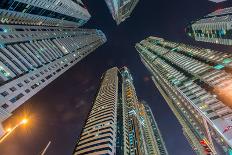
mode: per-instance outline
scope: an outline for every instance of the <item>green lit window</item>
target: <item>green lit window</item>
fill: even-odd
[[[232,62],[232,59],[228,58],[224,59],[223,62],[224,64],[228,64],[228,63]]]
[[[223,68],[224,68],[224,66],[220,64],[219,64],[215,66],[214,67],[214,68],[219,70]]]

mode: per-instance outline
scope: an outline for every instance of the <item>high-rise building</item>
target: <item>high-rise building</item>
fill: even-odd
[[[82,131],[75,149],[74,151],[74,155],[94,154],[125,155],[129,154],[136,155],[168,155],[165,146],[151,110],[148,105],[139,103],[136,94],[132,77],[128,69],[125,67],[119,70],[115,67],[110,69],[103,74],[101,85],[97,94],[91,110]]]
[[[116,148],[117,126],[117,111],[118,97],[117,93],[118,89],[118,75],[117,77],[118,72],[117,68],[112,68],[105,73],[99,90],[93,106],[82,132],[81,136],[78,142],[78,144],[75,150],[75,155],[80,154],[116,154]]]
[[[208,0],[216,3],[224,2],[227,0]]]
[[[0,2],[0,84],[0,124],[10,116],[12,112],[27,100],[79,61],[89,54],[106,41],[106,37],[100,30],[90,29],[80,29],[76,27],[83,25],[88,20],[90,16],[80,0],[4,0]],[[0,137],[4,132],[0,131]]]
[[[18,24],[40,26],[73,26],[77,27],[81,26],[86,23],[89,19],[90,15],[87,10],[84,6],[81,0],[26,0],[1,0],[0,3],[0,24]]]
[[[133,79],[129,71],[126,67],[125,67],[120,70],[120,71],[122,78],[122,104],[122,108],[125,112],[124,116],[127,123],[125,126],[127,128],[124,133],[128,133],[128,137],[129,141],[126,142],[130,145],[128,145],[129,150],[129,154],[143,155],[148,153],[146,148],[144,134],[142,130],[142,125],[140,122],[139,111],[139,107],[138,100],[133,82]],[[119,116],[121,115],[123,114],[119,114]],[[119,134],[120,136],[120,132],[119,130]]]
[[[232,45],[232,7],[229,8],[221,9],[211,13],[199,20],[193,22],[186,28],[186,32],[189,36],[193,38],[197,41],[209,42],[212,43],[228,45]]]
[[[8,32],[1,32],[0,39],[1,42],[0,55],[0,122],[8,118],[12,111],[13,111],[23,103],[68,69],[90,53],[99,46],[105,42],[104,35],[101,31],[95,30],[89,30],[68,28],[50,27],[40,27],[4,25],[0,25],[1,28]]]
[[[141,103],[143,104],[139,104],[139,111],[141,119],[142,126],[145,138],[145,142],[147,147],[147,153],[150,155],[168,155],[167,149],[166,148],[164,144],[163,137],[162,139],[161,133],[156,122],[151,109],[146,103]]]
[[[141,59],[144,64],[151,72],[153,81],[175,115],[183,128],[183,132],[194,150],[200,155],[208,154],[216,154],[216,142],[227,152],[231,151],[232,143],[232,100],[231,96],[232,90],[232,77],[231,73],[232,65],[232,54],[219,52],[213,50],[190,46],[180,43],[176,43],[164,40],[165,39],[154,37],[150,37],[136,44],[136,48],[140,55]]]
[[[129,18],[132,12],[136,6],[139,1],[140,0],[105,0],[106,3],[114,20],[115,20],[118,25],[122,22],[124,21],[128,18]]]

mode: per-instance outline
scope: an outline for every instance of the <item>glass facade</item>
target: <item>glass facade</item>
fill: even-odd
[[[0,1],[0,16],[1,18],[0,23],[14,24],[35,25],[58,26],[74,26],[76,27],[81,26],[87,22],[89,20],[90,16],[88,12],[81,2],[79,2],[79,3],[71,1],[47,0],[49,1],[43,0],[33,0],[29,2],[30,1],[24,0],[2,0],[4,1]]]
[[[86,23],[89,19],[90,15],[80,0],[12,0],[0,0],[0,124],[12,115],[12,112],[54,80],[101,45],[106,42],[106,38],[102,31],[94,29],[79,29],[78,27]],[[0,138],[5,132],[1,127],[0,129]]]
[[[200,48],[178,43],[167,41],[161,38],[153,37],[149,37],[136,45],[136,49],[138,50],[142,61],[152,74],[152,79],[183,127],[183,131],[191,145],[197,154],[216,154],[212,138],[214,139],[226,150],[231,147],[232,130],[226,128],[232,125],[231,119],[232,115],[230,94],[231,94],[232,79],[231,70],[231,54],[207,49]]]
[[[197,21],[192,22],[186,29],[186,33],[191,37],[192,37],[197,41],[209,42],[218,44],[231,45],[232,45],[232,26],[231,28],[232,22],[232,8],[230,7],[231,8],[226,8],[218,10],[208,15]]]
[[[103,76],[100,88],[97,95],[95,100],[91,111],[88,117],[85,125],[77,143],[76,147],[74,151],[74,155],[87,154],[86,152],[92,152],[89,154],[132,155],[166,155],[168,154],[166,150],[164,142],[156,124],[151,110],[147,111],[145,109],[143,104],[138,103],[138,101],[133,83],[132,77],[128,69],[125,67],[119,70],[119,69],[115,67],[106,71]],[[112,149],[110,150],[100,150],[107,147]],[[146,109],[149,108],[146,104]],[[107,136],[102,138],[103,135]],[[109,140],[112,143],[108,143]]]
[[[31,14],[36,15],[48,17],[52,18],[56,18],[62,20],[66,20],[75,22],[79,23],[83,22],[82,20],[74,17],[69,16],[59,13],[49,10],[38,7],[25,3],[17,1],[11,0],[9,1],[1,1],[0,4],[0,9],[4,9],[6,10],[19,12]]]
[[[136,6],[139,1],[140,0],[129,0],[131,1],[123,0],[105,0],[106,3],[112,15],[112,16],[118,25],[122,22],[126,20],[128,18],[129,18],[132,12]]]
[[[0,108],[6,112],[1,114],[1,122],[8,118],[14,110],[47,85],[94,50],[106,41],[104,34],[99,32],[99,30],[69,28],[51,27],[43,27],[39,26],[37,27],[14,25],[7,25],[7,32],[0,32],[0,39],[2,43],[0,50]],[[5,24],[0,28],[5,29]]]

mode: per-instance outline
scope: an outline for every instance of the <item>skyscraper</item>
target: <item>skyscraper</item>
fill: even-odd
[[[231,73],[232,55],[229,53],[225,53],[191,46],[180,43],[176,43],[164,40],[165,39],[154,37],[150,37],[136,44],[136,48],[140,55],[141,59],[144,64],[151,72],[153,81],[160,92],[161,93],[176,116],[183,128],[183,132],[194,150],[200,155],[209,154],[216,154],[215,143],[216,142],[221,145],[226,152],[231,150],[232,144],[232,116],[231,103],[232,77]]]
[[[133,83],[132,77],[128,69],[125,67],[119,70],[115,67],[110,69],[103,74],[101,85],[94,102],[91,110],[82,131],[75,149],[74,151],[74,155],[94,154],[107,154],[114,155],[112,154],[123,155],[129,154],[138,155],[168,155],[161,135],[156,124],[151,110],[148,105],[138,103],[138,101]]]
[[[141,155],[146,154],[148,153],[146,148],[144,134],[142,130],[142,126],[140,122],[139,111],[139,107],[138,100],[133,82],[133,79],[129,71],[126,67],[125,67],[120,70],[120,71],[122,78],[122,108],[124,112],[125,110],[125,121],[128,123],[124,126],[127,128],[124,133],[128,133],[128,142],[126,142],[130,145],[125,146],[129,148],[129,154],[134,154]]]
[[[125,20],[130,17],[131,14],[134,9],[139,1],[140,0],[105,0],[106,3],[114,20],[115,20],[118,25]]]
[[[30,0],[32,1],[26,0],[1,0],[0,3],[0,23],[5,24],[18,24],[40,26],[77,26],[77,27],[81,26],[86,23],[89,19],[90,15],[87,10],[84,6],[81,0]]]
[[[211,13],[199,20],[193,22],[186,28],[186,32],[189,36],[193,38],[197,41],[209,42],[212,43],[228,45],[232,45],[232,14],[231,16],[232,11],[232,7],[229,8],[221,9]]]
[[[10,116],[12,112],[27,100],[51,82],[79,61],[89,54],[106,41],[106,37],[100,30],[88,29],[80,29],[76,27],[83,25],[88,20],[90,16],[80,0],[26,0],[4,0],[0,2],[0,24],[0,124]]]
[[[223,2],[227,0],[208,0],[216,3],[218,3]]]
[[[139,111],[141,119],[142,126],[145,138],[145,142],[147,147],[147,153],[150,155],[168,155],[167,149],[166,148],[164,144],[163,137],[162,139],[161,133],[156,122],[151,109],[146,103],[143,103],[139,104]]]

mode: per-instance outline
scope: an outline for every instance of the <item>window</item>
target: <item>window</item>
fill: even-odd
[[[205,112],[207,112],[207,114],[209,114],[213,112],[213,110],[209,110]]]
[[[14,30],[19,31],[23,31],[25,30],[21,28],[17,28]]]
[[[28,93],[31,91],[28,89],[26,89],[25,92]]]
[[[21,92],[20,94],[10,100],[13,104],[14,103],[18,100],[24,96]]]
[[[56,71],[57,73],[61,71],[61,69],[57,69]]]
[[[33,76],[31,76],[30,79],[33,80],[36,78]]]
[[[34,89],[40,85],[41,84],[37,83],[33,85],[32,84],[31,88]]]
[[[23,81],[26,83],[28,83],[31,82],[27,79]]]
[[[20,87],[22,87],[24,85],[21,83],[16,84]]]
[[[5,109],[9,107],[9,105],[5,103],[1,106],[1,107]]]
[[[211,117],[210,120],[214,120],[220,118],[220,117],[216,115],[216,116]]]
[[[4,97],[8,95],[9,95],[9,93],[5,91],[0,94]]]
[[[45,77],[47,80],[51,78],[52,76],[52,74],[48,75],[47,77]]]
[[[10,90],[13,92],[17,90],[15,87],[11,87]]]

